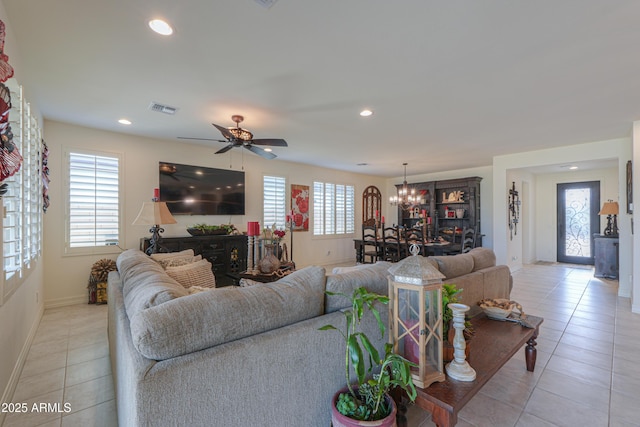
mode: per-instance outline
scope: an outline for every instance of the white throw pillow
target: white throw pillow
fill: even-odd
[[[167,267],[166,272],[169,276],[186,288],[197,286],[207,288],[215,288],[215,277],[211,269],[211,264],[208,260],[205,259],[181,266],[171,267]]]

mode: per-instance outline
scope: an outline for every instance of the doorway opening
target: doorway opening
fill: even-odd
[[[598,214],[600,203],[600,181],[595,181],[583,182],[557,184],[557,262],[594,265],[594,242],[593,235],[600,233],[600,222]]]

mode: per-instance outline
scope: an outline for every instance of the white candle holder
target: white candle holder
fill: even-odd
[[[254,250],[253,252],[254,245],[254,241],[255,237],[253,236],[248,236],[248,244],[247,265],[247,272],[249,273],[253,273],[254,267]]]
[[[447,304],[453,313],[453,326],[455,330],[454,341],[454,360],[445,366],[446,372],[453,379],[461,381],[474,381],[476,378],[476,371],[470,366],[466,360],[465,352],[466,344],[464,337],[465,320],[464,315],[471,308],[466,305],[457,303]]]

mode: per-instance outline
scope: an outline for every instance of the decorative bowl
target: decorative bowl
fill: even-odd
[[[504,320],[510,315],[517,304],[513,301],[506,299],[494,299],[490,300],[483,300],[479,302],[479,305],[487,316],[491,319],[498,320]]]
[[[208,230],[204,230],[196,228],[187,228],[188,233],[193,236],[214,235],[223,235],[227,234],[227,230],[225,229]]]

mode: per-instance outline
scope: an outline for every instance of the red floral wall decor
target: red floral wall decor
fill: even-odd
[[[291,203],[293,219],[293,231],[309,231],[309,186],[292,184],[291,187],[291,197],[292,201]]]

